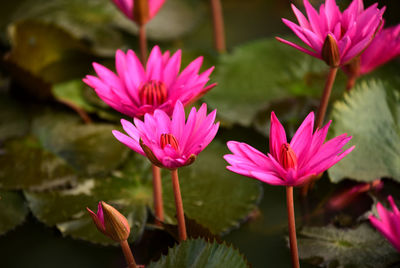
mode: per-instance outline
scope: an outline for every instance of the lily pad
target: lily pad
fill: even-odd
[[[116,8],[111,1],[97,0],[54,0],[50,1],[44,0],[27,0],[13,12],[10,20],[13,21],[24,19],[36,19],[45,22],[55,24],[72,34],[75,38],[88,40],[90,45],[99,53],[103,55],[113,55],[116,49],[124,46],[127,39],[123,31],[134,34],[138,33],[138,28],[136,24],[124,16],[123,13]],[[190,32],[198,25],[205,12],[205,5],[200,1],[168,0],[163,6],[155,17],[146,25],[148,38],[155,40],[160,41],[172,40]]]
[[[147,208],[152,206],[152,191],[150,165],[148,160],[138,154],[129,158],[122,168],[112,171],[110,175],[104,178],[88,177],[81,178],[78,183],[67,189],[59,189],[42,192],[26,191],[25,195],[34,214],[39,220],[51,226],[56,226],[64,234],[98,243],[109,244],[113,242],[97,232],[85,210],[85,206],[95,209],[98,201],[102,200],[113,205],[126,216],[132,225],[133,240],[138,238],[142,233],[147,217]],[[222,156],[224,150],[221,144],[211,145],[208,151],[202,153],[203,160],[198,159],[194,165],[180,172],[183,201],[186,214],[215,233],[225,232],[239,225],[255,207],[261,195],[260,185],[255,181],[247,180],[225,171]],[[174,200],[169,178],[164,175],[163,179],[164,193],[164,203],[167,219],[172,223],[175,215]],[[227,202],[231,206],[225,206]],[[211,168],[212,172],[206,171]]]
[[[9,231],[13,229],[24,221],[29,211],[25,203],[25,201],[21,194],[15,192],[9,191],[0,190],[0,235],[4,234]]]
[[[97,203],[102,200],[112,205],[128,218],[131,229],[131,241],[136,240],[142,234],[147,218],[147,207],[152,205],[152,193],[151,180],[142,173],[143,167],[147,169],[148,165],[138,155],[138,159],[134,158],[121,170],[115,171],[108,177],[99,179],[93,178],[81,178],[79,183],[68,189],[64,189],[42,192],[25,191],[25,195],[28,201],[33,214],[41,221],[50,226],[56,226],[63,234],[97,243],[106,244],[111,244],[115,243],[97,230],[85,208],[88,207],[94,211],[97,211]]]
[[[324,227],[307,227],[302,230],[299,235],[299,254],[301,259],[307,259],[318,265],[324,264],[328,267],[343,267],[386,268],[400,261],[400,256],[396,250],[390,245],[380,233],[374,230],[368,224],[364,224],[354,229],[338,229],[332,226]]]
[[[333,182],[337,182],[345,178],[350,178],[359,181],[370,182],[378,178],[385,177],[389,177],[400,182],[400,91],[394,89],[378,80],[371,81],[362,83],[345,96],[344,100],[335,103],[333,111],[333,118],[334,136],[344,133],[354,136],[350,144],[356,145],[356,149],[344,159],[329,170],[330,177]]]
[[[80,122],[78,117],[65,114],[57,114],[46,114],[35,119],[32,124],[33,133],[38,137],[42,144],[46,149],[63,158],[74,168],[81,174],[90,176],[95,175],[105,175],[122,164],[126,158],[129,152],[128,148],[116,140],[112,134],[112,129],[118,129],[117,126],[109,124],[84,124]]]
[[[0,142],[10,138],[16,137],[20,137],[25,135],[29,129],[29,120],[27,116],[26,117],[26,112],[22,105],[10,97],[2,94],[0,97]]]
[[[82,60],[82,55],[88,52],[84,43],[73,36],[61,28],[51,24],[35,20],[23,20],[11,25],[9,30],[12,46],[12,50],[7,59],[12,62],[36,75],[41,75],[46,81],[51,82],[55,81],[53,68],[45,68],[59,61],[66,61],[72,58]],[[74,67],[72,71],[81,69]],[[64,74],[68,73],[64,68]]]
[[[0,170],[0,187],[4,189],[29,189],[27,188],[40,189],[49,188],[59,186],[74,181],[76,177],[75,173],[69,165],[61,158],[48,151],[42,149],[38,141],[31,137],[17,140],[11,140],[5,143],[2,154],[0,154],[0,166],[2,167]]]
[[[151,268],[154,267],[162,267],[166,268],[169,267],[173,268],[180,267],[185,267],[200,268],[204,267],[211,268],[228,267],[233,268],[250,267],[247,261],[242,254],[231,246],[214,242],[207,242],[201,239],[196,239],[194,240],[187,240],[182,242],[169,250],[168,255],[164,256],[156,262],[150,263],[147,267]]]
[[[216,234],[226,233],[233,228],[238,227],[256,207],[262,195],[262,189],[260,185],[257,181],[244,178],[241,176],[228,171],[225,167],[226,165],[223,155],[228,153],[226,146],[216,141],[215,141],[202,152],[191,166],[185,167],[178,170],[182,197],[185,214]],[[163,192],[166,215],[166,219],[170,222],[175,222],[175,206],[170,175],[165,174],[163,178]]]
[[[212,106],[218,108],[219,117],[228,121],[246,126],[250,126],[260,110],[267,108],[270,103],[278,100],[296,96],[317,97],[321,95],[328,69],[324,62],[284,45],[273,39],[266,39],[249,43],[236,48],[232,54],[223,55],[217,68],[218,72],[215,80],[218,81],[218,86],[205,96],[205,100]],[[344,82],[343,75],[339,74],[333,88],[333,97],[337,96],[344,90]]]

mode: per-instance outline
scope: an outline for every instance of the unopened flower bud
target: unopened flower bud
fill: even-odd
[[[297,165],[297,157],[291,146],[287,143],[281,145],[280,158],[280,162],[283,167],[287,170],[290,168],[295,168]]]
[[[98,210],[96,214],[88,208],[87,209],[95,224],[99,231],[111,238],[113,240],[118,242],[125,241],[129,237],[130,231],[130,227],[128,222],[126,218],[119,212],[113,207],[109,205],[102,201],[98,205]]]
[[[335,39],[332,35],[328,34],[324,42],[321,55],[323,60],[331,67],[338,67],[340,63],[340,54],[339,49],[337,43]]]

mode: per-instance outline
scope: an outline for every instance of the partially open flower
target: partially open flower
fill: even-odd
[[[171,56],[168,50],[163,54],[158,46],[154,46],[150,55],[145,69],[136,55],[131,49],[126,54],[119,49],[116,53],[116,66],[117,74],[111,71],[107,68],[97,63],[92,64],[98,76],[87,75],[83,81],[95,90],[98,96],[106,103],[114,109],[122,113],[131,117],[140,117],[147,113],[152,113],[157,109],[163,110],[170,116],[177,101],[181,101],[185,106],[196,101],[217,84],[206,85],[209,80],[209,77],[214,68],[212,67],[200,74],[199,73],[202,63],[204,57],[199,57],[193,61],[179,74],[181,63],[181,51],[179,50]]]
[[[342,66],[358,55],[368,46],[382,22],[382,16],[385,8],[378,9],[376,3],[364,10],[363,0],[353,0],[349,7],[341,13],[334,0],[327,0],[320,7],[319,12],[312,7],[308,0],[303,0],[307,15],[307,19],[292,3],[292,8],[297,18],[299,25],[285,19],[283,21],[304,43],[307,47],[306,48],[281,38],[277,38],[278,41],[282,42],[310,55],[323,60],[333,67]],[[329,35],[329,44],[326,43]]]
[[[244,143],[233,141],[227,143],[228,147],[233,154],[224,155],[225,160],[231,165],[226,167],[231,171],[246,176],[251,177],[272,185],[295,186],[300,186],[306,183],[312,178],[328,169],[339,161],[354,149],[354,145],[345,151],[343,147],[348,143],[351,138],[343,134],[324,143],[330,124],[330,122],[322,128],[318,129],[313,132],[314,122],[314,113],[310,113],[296,132],[290,143],[287,142],[285,131],[273,111],[271,115],[270,140],[270,154],[265,155],[254,148]]]
[[[128,222],[126,218],[119,212],[114,208],[106,203],[102,201],[98,203],[98,209],[97,213],[95,213],[87,207],[87,210],[92,218],[94,223],[100,232],[101,232],[115,241],[120,242],[125,240],[129,237],[130,231],[130,227]]]
[[[371,43],[365,50],[361,55],[360,62],[360,75],[362,75],[370,72],[376,68],[384,64],[394,58],[400,55],[400,25],[395,26],[384,29],[378,33]]]
[[[195,108],[192,108],[185,124],[185,111],[182,103],[179,100],[176,104],[171,118],[163,110],[155,110],[153,115],[147,114],[144,117],[144,122],[134,117],[134,125],[126,120],[121,120],[122,125],[128,136],[116,130],[113,131],[114,136],[121,142],[135,151],[143,155],[146,155],[152,163],[158,166],[173,169],[193,163],[197,156],[212,140],[215,136],[219,127],[219,123],[214,123],[216,114],[216,110],[207,115],[207,107],[204,103],[197,112]]]
[[[147,21],[152,19],[157,13],[163,4],[164,4],[165,0],[144,0],[148,2],[148,5],[147,9],[148,13],[147,16],[143,16],[145,19],[146,17],[145,21],[137,16],[135,10],[136,9],[135,5],[139,1],[139,2],[143,0],[114,0],[113,0],[114,4],[125,14],[125,16],[134,21],[140,24],[146,23]]]
[[[388,200],[392,208],[392,212],[388,210],[380,203],[377,204],[377,208],[380,219],[379,219],[372,215],[368,218],[373,226],[386,237],[386,238],[400,253],[400,212],[395,203],[392,196],[388,196]]]

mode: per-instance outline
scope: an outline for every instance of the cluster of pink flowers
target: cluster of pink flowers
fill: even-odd
[[[203,57],[197,58],[181,71],[181,49],[171,55],[169,51],[162,53],[159,47],[155,46],[152,50],[145,67],[131,49],[125,52],[118,50],[115,56],[116,73],[97,63],[92,63],[97,76],[88,75],[83,81],[95,90],[98,96],[113,109],[133,118],[133,124],[122,118],[121,123],[126,134],[114,130],[113,134],[119,141],[138,153],[146,157],[156,166],[175,171],[180,167],[192,164],[198,155],[216,136],[219,126],[216,121],[216,109],[207,115],[207,105],[203,103],[199,109],[192,108],[186,120],[184,107],[196,101],[217,84],[207,85],[214,67],[200,73]],[[317,11],[307,0],[303,0],[307,17],[292,5],[298,24],[285,19],[282,21],[305,43],[305,47],[280,38],[278,40],[312,56],[323,60],[336,69],[341,66],[345,71],[358,75],[366,73],[400,54],[400,25],[392,28],[382,29],[384,8],[379,9],[377,3],[365,9],[362,0],[354,0],[342,13],[334,0],[326,0]],[[289,143],[284,128],[272,111],[269,138],[269,154],[264,154],[247,144],[230,140],[227,145],[232,154],[225,155],[224,159],[229,163],[228,170],[273,185],[287,186],[293,196],[292,188],[305,185],[341,160],[356,147],[344,148],[352,138],[345,133],[325,142],[331,121],[321,128],[314,128],[314,112],[309,113]],[[370,222],[400,251],[400,213],[391,197],[388,198],[394,212],[387,212],[380,203],[377,208],[381,221],[371,215]],[[97,214],[89,210],[90,214],[99,230],[115,240],[122,239],[120,234],[114,234],[104,222],[103,208],[100,203]],[[136,22],[133,0],[113,0],[116,6],[129,18]],[[337,200],[336,208],[372,187],[368,185],[361,185]],[[154,16],[166,0],[149,0],[148,5],[148,20]],[[119,223],[121,227],[129,229],[127,222],[104,203],[109,212]],[[355,61],[357,69],[349,68]],[[129,235],[129,231],[121,233]]]

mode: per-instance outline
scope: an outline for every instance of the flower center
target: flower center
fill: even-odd
[[[287,143],[281,145],[280,156],[280,162],[283,167],[287,170],[290,168],[295,168],[297,165],[297,157],[295,153],[292,149],[290,145]]]
[[[157,81],[152,80],[152,81],[147,82],[143,85],[139,91],[139,97],[143,105],[144,104],[152,105],[156,106],[160,105],[166,101],[167,97],[167,90],[165,85],[163,82]]]
[[[167,144],[171,145],[177,152],[179,149],[179,145],[177,139],[171,134],[161,134],[160,141],[161,148],[164,149]]]

